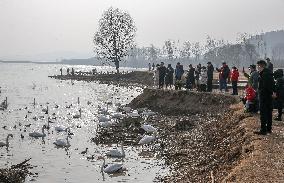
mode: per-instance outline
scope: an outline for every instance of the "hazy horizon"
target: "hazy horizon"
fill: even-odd
[[[282,19],[284,16],[284,1],[280,0],[252,0],[248,1],[242,0],[159,0],[99,0],[24,0],[0,0],[0,22],[1,26],[0,33],[0,60],[9,60],[54,61],[66,58],[87,58],[93,56],[93,44],[92,39],[98,25],[98,21],[101,17],[102,13],[111,6],[116,7],[129,12],[136,24],[137,28],[137,34],[136,41],[138,46],[148,46],[152,44],[160,46],[168,39],[179,40],[182,42],[186,40],[204,42],[207,34],[218,39],[224,39],[231,42],[235,41],[238,33],[245,32],[252,34],[276,30],[284,29],[284,23]]]

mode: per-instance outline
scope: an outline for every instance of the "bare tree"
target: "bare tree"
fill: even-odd
[[[164,49],[169,60],[173,60],[174,56],[175,42],[171,40],[166,40],[168,41],[165,41]]]
[[[111,7],[103,13],[102,17],[99,21],[99,30],[95,34],[93,41],[95,45],[95,52],[99,58],[103,59],[109,63],[114,62],[117,72],[119,72],[119,63],[124,57],[128,55],[130,50],[134,47],[134,40],[136,32],[136,28],[133,20],[131,16],[126,12],[120,10],[116,8]]]
[[[182,58],[187,59],[189,59],[191,55],[191,45],[190,41],[185,41],[187,42],[184,42],[182,47],[181,50],[181,54],[180,54]]]
[[[195,57],[195,61],[199,61],[200,57],[202,53],[202,47],[199,42],[196,42],[192,44],[191,47],[191,51],[192,53]]]

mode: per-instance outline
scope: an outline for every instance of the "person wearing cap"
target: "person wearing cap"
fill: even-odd
[[[226,93],[228,91],[227,86],[227,80],[229,79],[230,71],[230,70],[227,64],[226,63],[225,61],[224,63],[223,61],[222,66],[220,69],[218,68],[215,69],[219,72],[219,88],[222,93],[223,88],[224,89]]]
[[[273,65],[270,60],[269,58],[266,58],[267,67],[273,74]]]
[[[207,92],[212,92],[212,84],[213,78],[214,68],[211,62],[208,62],[207,65]]]
[[[233,67],[232,68],[231,74],[232,88],[233,90],[232,95],[238,95],[238,82],[239,74],[238,70],[235,66]]]
[[[266,135],[267,133],[271,133],[272,127],[272,112],[273,108],[272,101],[272,97],[274,89],[274,81],[272,72],[267,68],[267,63],[263,60],[261,60],[257,62],[257,66],[259,73],[259,80],[258,93],[259,97],[260,117],[261,127],[260,131],[255,132],[256,134],[261,135]]]

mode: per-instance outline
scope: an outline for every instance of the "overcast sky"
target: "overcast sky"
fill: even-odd
[[[73,58],[77,57],[86,58],[93,56],[93,45],[92,40],[94,33],[97,29],[98,21],[105,10],[111,6],[119,8],[128,11],[135,21],[137,28],[137,34],[136,41],[139,46],[147,46],[152,43],[161,46],[166,39],[197,41],[204,41],[207,34],[219,39],[220,38],[231,41],[235,40],[238,32],[246,32],[254,34],[263,31],[279,30],[284,28],[284,0],[0,0],[0,59],[5,60],[52,60],[66,58]]]

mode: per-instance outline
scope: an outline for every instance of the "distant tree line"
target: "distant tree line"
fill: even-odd
[[[210,62],[217,66],[224,62],[232,66],[241,67],[245,67],[251,64],[255,64],[258,59],[270,57],[275,66],[284,66],[284,40],[271,48],[267,46],[263,33],[258,35],[250,35],[246,33],[242,33],[237,36],[236,43],[231,43],[222,39],[218,40],[208,35],[205,43],[187,41],[181,42],[177,40],[166,39],[162,47],[158,47],[152,44],[147,47],[138,47],[135,43],[136,28],[134,24],[134,21],[128,13],[119,9],[110,7],[109,9],[104,12],[99,22],[99,28],[95,35],[93,40],[95,45],[95,58],[102,60],[104,64],[109,64],[114,63],[118,72],[119,66],[142,67],[147,67],[148,63],[155,64],[162,62],[174,64],[179,62],[185,65],[191,64],[196,65],[200,63],[203,64]],[[284,33],[280,31],[281,35],[284,35]]]

